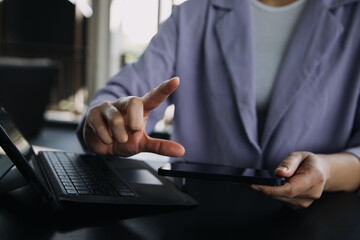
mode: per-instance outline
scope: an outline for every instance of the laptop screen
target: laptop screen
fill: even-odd
[[[1,147],[0,148],[0,179],[12,168],[13,164],[12,162],[5,153]]]
[[[15,164],[17,168],[24,177],[38,194],[39,194],[47,200],[54,200],[52,193],[48,189],[44,180],[41,174],[37,174],[33,163],[36,158],[36,156],[31,145],[24,137],[15,125],[12,120],[3,107],[0,106],[0,145],[6,154],[1,157],[9,164],[8,160]],[[55,200],[50,203],[56,204]]]
[[[8,136],[12,141],[17,148],[27,161],[29,161],[34,157],[34,153],[31,146],[26,140],[14,124],[9,115],[8,115],[3,107],[0,107],[0,124],[1,128],[5,131]],[[0,178],[4,176],[9,169],[13,166],[13,163],[5,153],[3,149],[0,146]]]
[[[0,116],[0,124],[12,141],[18,149],[28,161],[33,157],[34,153],[31,146],[20,132],[13,122],[9,115],[8,115],[3,107],[1,107]]]

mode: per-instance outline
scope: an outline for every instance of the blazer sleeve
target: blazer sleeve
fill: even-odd
[[[360,97],[357,105],[357,109],[355,117],[354,125],[351,137],[348,144],[348,148],[344,151],[350,153],[356,156],[359,160],[360,162]],[[360,197],[360,186],[359,188],[356,192],[358,196],[359,195]]]
[[[344,151],[355,155],[360,161],[360,98],[359,98],[356,109],[355,118],[352,132],[349,140],[347,145],[347,149]]]
[[[84,115],[77,129],[77,135],[84,149],[87,150],[83,137],[82,132],[87,112],[90,108],[106,101],[113,101],[121,97],[128,96],[143,96],[150,90],[164,81],[173,77],[175,73],[175,64],[178,35],[178,7],[174,7],[172,14],[160,27],[158,33],[153,37],[148,46],[137,62],[126,66],[117,74],[111,78],[109,80],[105,86],[96,92],[89,105],[88,109]],[[167,100],[156,109],[152,111],[147,121],[146,132],[150,133],[158,120],[160,120],[167,105],[171,104],[171,95]]]

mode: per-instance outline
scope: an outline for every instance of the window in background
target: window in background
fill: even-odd
[[[24,69],[28,64],[34,70],[33,62],[39,62],[38,59],[54,62],[58,70],[49,89],[43,91],[51,92],[50,97],[46,103],[42,100],[41,104],[46,104],[47,108],[62,110],[65,105],[67,111],[75,111],[74,95],[85,83],[84,70],[85,72],[86,39],[84,36],[86,32],[86,20],[83,15],[76,6],[67,0],[2,0],[0,3],[0,54],[3,64],[10,65],[16,62],[16,66]],[[31,77],[29,74],[21,79],[32,87],[27,89],[22,83],[18,82],[19,89],[11,89],[20,91],[20,87],[31,93],[38,87],[36,85],[38,77]],[[36,106],[29,101],[24,103],[20,106],[32,109]],[[72,104],[61,104],[64,99],[69,99],[72,98]],[[40,101],[38,94],[33,94],[33,98]],[[46,71],[36,71],[41,75]]]
[[[111,45],[110,55],[111,59],[110,64],[111,64],[110,75],[112,75],[119,71],[120,68],[126,64],[137,60],[148,44],[152,37],[156,34],[158,26],[158,18],[159,0],[113,0],[110,9],[110,47]]]
[[[110,75],[115,74],[120,68],[129,63],[136,61],[141,54],[145,50],[151,39],[156,33],[160,24],[170,16],[173,6],[186,1],[182,0],[180,1],[168,0],[112,0],[110,11],[111,52],[111,63]]]
[[[93,0],[93,5],[94,15],[89,19],[88,32],[88,41],[87,80],[88,99],[84,102],[88,102],[96,91],[104,85],[110,77],[117,73],[122,67],[129,63],[136,61],[143,52],[149,43],[151,39],[156,33],[160,24],[170,16],[173,6],[185,1],[163,0],[102,0],[100,5],[100,0]]]
[[[182,0],[54,0],[50,1],[44,0],[0,0],[0,56],[27,58],[48,58],[56,62],[59,69],[59,73],[51,91],[51,98],[48,104],[46,118],[51,120],[77,122],[86,108],[86,104],[92,97],[96,90],[103,86],[109,78],[116,73],[125,65],[138,59],[156,33],[160,24],[170,16],[173,6],[186,2]]]

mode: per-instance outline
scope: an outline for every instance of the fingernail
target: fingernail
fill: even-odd
[[[258,186],[254,185],[249,186],[254,190],[258,192],[261,192],[261,190]]]
[[[277,170],[280,171],[287,172],[289,169],[286,167],[278,167]]]

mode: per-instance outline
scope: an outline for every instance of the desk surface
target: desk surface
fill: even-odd
[[[322,198],[314,202],[309,208],[300,210],[293,210],[284,206],[279,202],[256,192],[245,189],[238,185],[226,182],[192,180],[187,182],[187,192],[200,203],[197,207],[178,210],[173,209],[157,212],[157,209],[146,210],[142,209],[136,210],[130,215],[121,210],[98,212],[86,211],[80,215],[68,212],[66,216],[55,216],[37,197],[29,186],[22,187],[7,194],[0,196],[0,239],[4,240],[29,239],[74,239],[78,240],[85,239],[89,240],[96,239],[220,239],[360,239],[360,197],[347,193],[325,193]],[[73,136],[73,129],[68,132]],[[57,147],[51,145],[47,147]]]
[[[360,239],[360,198],[352,194],[344,193],[327,193],[307,209],[293,210],[284,206],[279,202],[252,191],[244,189],[236,184],[216,182],[194,181],[188,183],[188,193],[200,202],[198,207],[179,210],[169,210],[159,213],[133,212],[134,216],[124,215],[122,211],[112,211],[100,213],[84,212],[82,216],[69,213],[64,217],[55,217],[52,213],[35,195],[30,187],[24,187],[0,197],[0,235],[2,240],[27,239],[155,239],[294,239]]]

